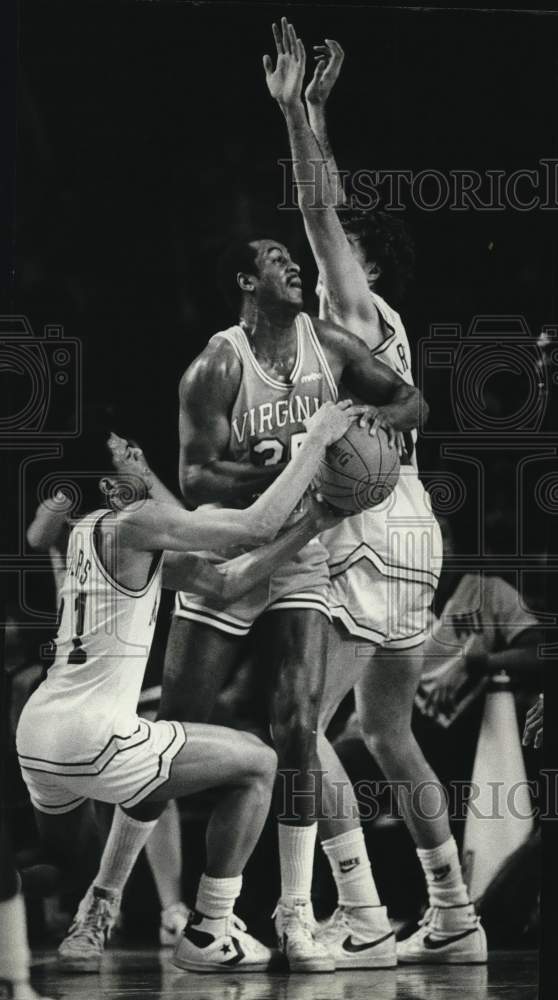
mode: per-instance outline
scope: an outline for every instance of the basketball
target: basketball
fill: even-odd
[[[327,502],[344,513],[357,513],[377,506],[392,492],[399,478],[400,464],[397,447],[389,448],[387,433],[379,427],[375,436],[370,436],[368,427],[360,428],[356,422],[340,440],[328,448],[320,466],[318,489]]]

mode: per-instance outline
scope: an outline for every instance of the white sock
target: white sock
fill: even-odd
[[[8,899],[0,901],[0,980],[4,979],[11,982],[24,983],[29,980],[30,953],[28,943],[24,900],[20,893]]]
[[[468,891],[464,883],[455,837],[451,836],[446,842],[435,848],[429,849],[417,848],[417,854],[423,869],[426,878],[430,907],[449,907],[466,905],[471,902]]]
[[[232,915],[236,900],[240,894],[242,886],[242,875],[226,878],[216,878],[203,874],[199,883],[195,907],[196,911],[209,920],[214,921],[213,933],[217,936],[224,931],[225,920]]]
[[[362,828],[359,827],[322,842],[322,847],[328,858],[338,891],[338,905],[349,907],[380,907],[381,904],[373,877],[367,852]]]
[[[155,883],[162,911],[175,904],[181,900],[181,883],[182,861],[180,821],[176,800],[170,800],[165,810],[161,815],[152,834],[148,839],[145,847],[147,857]]]
[[[317,823],[307,826],[297,826],[278,823],[278,828],[281,877],[281,901],[291,906],[296,900],[310,903],[314,854],[317,831]]]
[[[104,848],[98,873],[94,881],[95,885],[114,892],[122,893],[136,861],[150,834],[157,824],[158,820],[147,822],[136,820],[124,812],[120,807],[116,805],[110,832]]]

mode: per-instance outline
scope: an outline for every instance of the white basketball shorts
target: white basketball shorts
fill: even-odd
[[[66,763],[62,760],[51,760],[40,757],[33,746],[33,756],[25,753],[26,745],[25,732],[18,733],[18,757],[23,777],[28,789],[33,806],[43,813],[61,814],[75,809],[88,799],[96,800],[129,808],[136,805],[168,780],[173,761],[186,741],[186,734],[181,723],[165,721],[150,722],[138,717],[136,730],[126,737],[113,735],[101,750],[91,755],[84,754],[83,761]]]

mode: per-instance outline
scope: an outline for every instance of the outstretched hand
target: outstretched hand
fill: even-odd
[[[284,110],[301,100],[303,80],[305,71],[306,57],[305,50],[302,42],[297,36],[294,28],[284,16],[281,20],[281,29],[274,23],[272,27],[277,53],[277,63],[274,70],[271,57],[266,54],[263,58],[263,64],[266,75],[266,82],[271,95]]]
[[[325,39],[323,45],[314,46],[315,57],[317,60],[313,77],[306,89],[305,96],[308,104],[324,106],[340,73],[344,58],[344,52],[339,43],[331,39]]]
[[[544,708],[544,696],[540,694],[536,703],[529,710],[526,715],[525,726],[522,741],[522,746],[533,746],[537,749],[543,746],[543,730]]]

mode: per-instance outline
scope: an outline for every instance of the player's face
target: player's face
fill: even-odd
[[[258,271],[256,291],[256,298],[259,303],[277,304],[281,303],[301,308],[303,303],[302,286],[299,267],[292,259],[286,247],[275,241],[263,240],[257,242],[257,259]]]
[[[148,495],[147,487],[135,476],[128,476],[124,474],[113,474],[102,479],[99,484],[101,492],[105,497],[110,506],[114,510],[123,510],[132,503],[147,499]]]

